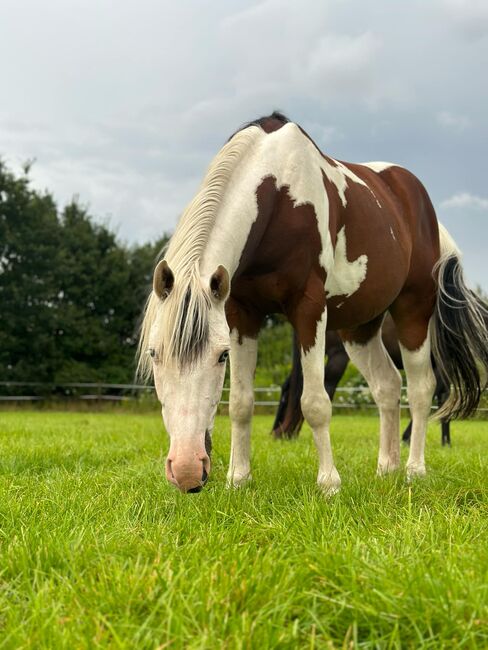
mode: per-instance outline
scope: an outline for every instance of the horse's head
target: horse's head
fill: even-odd
[[[224,304],[229,292],[229,275],[224,267],[219,266],[209,278],[202,277],[195,271],[192,276],[181,278],[172,272],[167,262],[163,259],[154,270],[153,289],[146,312],[140,346],[142,372],[153,374],[156,391],[162,406],[163,420],[170,437],[170,448],[166,463],[166,477],[183,492],[199,492],[210,474],[211,434],[217,407],[221,396],[229,347],[229,331],[224,310]]]

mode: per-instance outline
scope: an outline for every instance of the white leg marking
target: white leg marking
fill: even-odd
[[[409,454],[407,465],[407,474],[408,478],[425,475],[426,471],[425,467],[424,452],[427,423],[431,408],[436,383],[431,361],[431,351],[430,336],[428,332],[427,338],[419,349],[414,351],[409,351],[400,344],[400,348],[407,379],[407,390],[412,421],[412,431]]]
[[[380,330],[366,345],[351,343],[344,344],[352,361],[363,375],[367,381],[380,413],[380,438],[377,471],[378,475],[382,475],[398,469],[400,458],[400,411],[401,375],[394,365],[382,342]]]
[[[324,386],[325,335],[327,315],[326,309],[317,325],[316,337],[314,346],[307,351],[301,353],[301,359],[303,374],[303,391],[301,401],[301,406],[305,419],[312,429],[313,435],[319,458],[319,467],[317,483],[327,496],[334,494],[340,489],[341,480],[334,464],[329,433],[329,427],[332,410],[331,403]]]
[[[231,380],[229,404],[229,411],[231,422],[231,447],[230,462],[227,477],[227,485],[236,487],[251,479],[250,448],[251,423],[253,412],[254,399],[253,386],[257,355],[257,340],[243,336],[240,344],[237,330],[232,330],[230,337],[231,341],[230,362],[230,376]]]

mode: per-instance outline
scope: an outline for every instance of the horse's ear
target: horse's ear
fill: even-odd
[[[163,258],[157,265],[154,271],[153,280],[153,290],[158,297],[163,300],[169,296],[174,284],[174,276],[166,261]]]
[[[226,300],[229,294],[230,286],[230,281],[228,272],[224,266],[219,265],[216,270],[212,275],[210,279],[210,289],[213,297],[219,300]]]

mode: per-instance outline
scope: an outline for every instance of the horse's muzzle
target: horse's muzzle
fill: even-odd
[[[166,477],[170,482],[183,492],[192,493],[199,493],[207,481],[210,469],[210,459],[206,452],[198,454],[193,452],[190,456],[180,454],[173,457],[169,455],[166,461]]]

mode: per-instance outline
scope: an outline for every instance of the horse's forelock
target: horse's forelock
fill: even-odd
[[[172,357],[180,367],[187,367],[193,365],[203,354],[209,342],[209,317],[210,301],[208,295],[199,288],[193,290],[188,286],[183,300],[178,311],[172,335],[173,340],[169,351]],[[196,291],[200,294],[196,297],[192,291]]]
[[[211,302],[210,297],[201,284],[198,277],[194,276],[183,282],[176,282],[169,296],[162,302],[153,292],[149,298],[141,329],[141,334],[138,353],[138,375],[141,379],[148,380],[152,373],[152,361],[148,354],[150,347],[154,350],[155,355],[164,366],[174,361],[181,369],[191,367],[203,354],[208,344],[210,331],[209,320]],[[155,341],[152,329],[157,322],[157,333]]]

